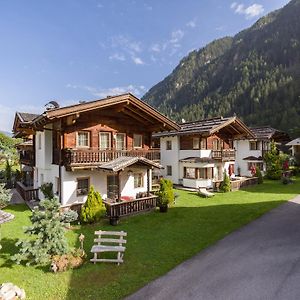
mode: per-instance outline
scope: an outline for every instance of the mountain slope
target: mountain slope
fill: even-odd
[[[172,118],[179,121],[183,118],[187,121],[220,115],[227,116],[235,113],[250,125],[259,125],[268,124],[284,130],[288,130],[292,135],[300,134],[300,0],[293,0],[283,8],[273,12],[257,21],[252,27],[241,32],[232,38],[228,37],[214,41],[198,51],[194,51],[184,58],[169,76],[149,90],[142,99]]]

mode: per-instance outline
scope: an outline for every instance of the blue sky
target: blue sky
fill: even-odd
[[[150,88],[169,74],[182,58],[194,49],[198,49],[215,39],[228,35],[232,35],[252,25],[259,17],[286,4],[289,0],[244,0],[238,1],[216,0],[155,0],[151,1],[133,0],[105,0],[53,0],[49,1],[29,0],[0,0],[0,130],[11,130],[15,111],[42,112],[45,104],[51,100],[57,100],[61,105],[71,104],[79,101],[96,99],[129,91],[140,97]]]

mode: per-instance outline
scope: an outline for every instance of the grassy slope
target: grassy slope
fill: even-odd
[[[229,233],[256,218],[285,201],[294,197],[300,190],[300,179],[293,185],[284,186],[279,182],[270,182],[241,191],[225,194],[219,194],[210,199],[203,199],[190,192],[182,191],[177,191],[180,196],[175,207],[166,214],[156,212],[123,219],[120,226],[113,228],[105,223],[92,226],[80,226],[67,233],[71,246],[77,244],[77,236],[82,232],[86,235],[85,248],[88,253],[92,243],[94,229],[123,230],[128,231],[128,241],[124,264],[120,266],[109,264],[100,264],[94,265],[87,262],[81,269],[58,274],[48,273],[47,269],[13,265],[9,260],[9,256],[17,250],[14,244],[17,238],[22,237],[22,226],[29,224],[29,218],[30,212],[22,205],[10,207],[6,210],[15,214],[15,220],[1,226],[3,248],[0,252],[0,282],[11,281],[26,290],[28,299],[115,299],[123,297],[133,292],[155,278],[163,274],[209,245],[214,243]]]

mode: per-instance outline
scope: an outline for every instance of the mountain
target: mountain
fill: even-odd
[[[10,132],[0,130],[0,133],[2,133],[9,137],[12,137],[12,133]]]
[[[177,121],[184,119],[188,121],[221,115],[226,116],[236,114],[251,126],[268,124],[277,128],[288,131],[291,135],[300,135],[300,0],[292,0],[283,8],[275,11],[260,19],[251,27],[242,31],[233,37],[226,37],[214,41],[198,51],[194,51],[181,60],[179,64],[170,75],[154,86],[144,95],[143,100],[154,106],[163,113]]]

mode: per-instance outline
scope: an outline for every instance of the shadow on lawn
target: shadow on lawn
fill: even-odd
[[[17,252],[17,247],[14,245],[16,244],[18,240],[17,239],[3,238],[0,241],[2,248],[0,251],[0,259],[3,259],[4,263],[0,265],[0,267],[6,267],[11,268],[15,263],[10,259],[12,255],[16,254]]]
[[[70,279],[68,293],[65,299],[69,300],[90,298],[97,299],[119,299],[137,290],[150,281],[167,272],[183,261],[195,255],[205,248],[213,244],[235,230],[243,226],[284,202],[285,201],[269,201],[254,203],[196,207],[176,207],[169,209],[168,213],[155,212],[129,217],[122,219],[119,225],[115,227],[109,225],[108,222],[97,225],[90,225],[75,229],[77,235],[83,233],[86,238],[84,245],[85,250],[88,255],[87,262],[79,269],[73,271]],[[88,262],[91,257],[90,250],[93,244],[94,231],[99,229],[117,231],[123,230],[128,232],[126,250],[124,257],[124,264],[120,265],[99,263],[95,265]],[[292,207],[300,212],[300,205],[293,203],[286,203],[287,207]]]

